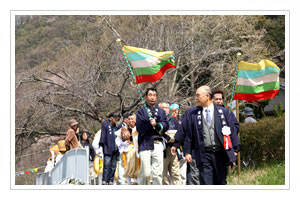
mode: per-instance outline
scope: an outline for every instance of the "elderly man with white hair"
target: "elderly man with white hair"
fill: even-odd
[[[192,162],[192,158],[196,160],[197,167],[199,170],[200,185],[223,185],[227,183],[226,179],[227,175],[227,165],[236,160],[236,157],[234,153],[234,149],[231,142],[230,135],[234,131],[234,127],[229,110],[220,106],[214,105],[212,101],[212,93],[210,87],[206,86],[202,86],[197,89],[195,99],[198,105],[187,110],[182,121],[182,128],[178,131],[183,131],[186,136],[183,148],[187,162]]]

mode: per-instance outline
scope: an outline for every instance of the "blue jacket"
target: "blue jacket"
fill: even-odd
[[[179,122],[174,118],[171,118],[167,121],[169,122],[169,126],[168,130],[178,130],[179,126]]]
[[[168,130],[169,126],[165,112],[165,111],[157,106],[155,106],[152,108],[154,112],[154,114],[150,113],[150,108],[151,107],[147,106],[147,111],[145,107],[141,108],[137,113],[136,123],[136,127],[139,134],[138,135],[138,144],[139,146],[138,151],[151,150],[155,149],[154,148],[154,141],[153,136],[157,136],[159,135],[158,130],[162,133],[166,132]],[[149,114],[152,118],[156,118],[157,126],[155,130],[151,124],[150,125]]]
[[[193,107],[187,110],[183,119],[182,120],[182,127],[179,131],[179,136],[186,135],[183,148],[183,152],[186,153],[192,154],[192,158],[196,160],[198,166],[202,162],[207,162],[205,154],[203,132],[203,119],[202,115],[203,107],[197,106],[198,107]],[[235,139],[235,144],[239,143],[238,139],[235,135],[236,131],[234,126],[238,125],[233,123],[233,119],[230,111],[223,107],[214,105],[214,116],[215,128],[219,141],[227,154],[228,162],[232,162],[236,160],[236,156],[234,154],[234,147],[228,150],[225,150],[224,145],[222,130],[222,121],[220,111],[223,115],[226,123],[226,125],[230,127],[231,133],[231,140]]]
[[[183,146],[186,135],[184,131],[182,129],[182,124],[178,124],[178,128],[176,133],[174,137],[175,139],[173,146],[178,147]]]
[[[109,155],[110,157],[113,153],[114,152],[118,151],[117,150],[115,142],[115,137],[116,137],[114,133],[117,129],[116,125],[112,125],[110,121],[106,121],[102,126],[101,131],[101,138],[99,143],[100,144],[98,145],[103,147],[103,151],[104,155]]]
[[[240,139],[239,141],[238,135],[240,128],[239,123],[236,118],[233,112],[230,111],[230,119],[231,119],[234,126],[233,131],[230,137],[231,137],[232,146],[233,146],[235,152],[239,152],[242,148],[241,144],[240,143]]]

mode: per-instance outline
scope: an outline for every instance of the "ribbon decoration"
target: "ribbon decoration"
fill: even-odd
[[[232,147],[232,145],[231,141],[230,136],[224,135],[223,137],[224,143],[224,147],[227,151],[227,149],[231,149]]]
[[[228,126],[224,126],[222,127],[223,139],[224,143],[224,147],[227,151],[227,149],[231,149],[232,147],[232,143],[229,135],[231,134],[230,128]]]

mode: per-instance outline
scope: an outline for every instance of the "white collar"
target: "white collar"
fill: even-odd
[[[203,107],[203,116],[206,116],[206,110],[208,109],[210,111],[209,114],[211,117],[211,119],[214,115],[214,106],[212,102],[208,107]]]
[[[203,110],[205,110],[209,109],[210,111],[210,113],[212,113],[214,109],[214,106],[212,102],[208,107],[203,107]]]

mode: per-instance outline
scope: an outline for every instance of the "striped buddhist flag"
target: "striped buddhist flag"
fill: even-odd
[[[280,88],[279,77],[280,70],[276,64],[269,60],[265,59],[256,64],[257,63],[248,63],[243,61],[239,62],[238,67],[238,77],[234,97],[235,101],[239,99],[249,101],[258,101],[266,99],[271,99],[275,97],[279,91]]]
[[[154,82],[160,79],[164,74],[167,69],[172,68],[176,68],[174,61],[174,57],[172,56],[173,52],[174,51],[161,52],[157,52],[150,50],[139,48],[124,45],[122,48],[128,59],[133,69],[137,85],[139,83],[150,82]]]

